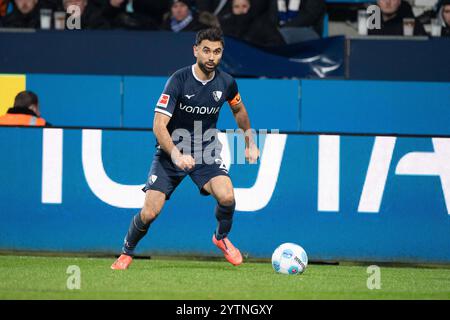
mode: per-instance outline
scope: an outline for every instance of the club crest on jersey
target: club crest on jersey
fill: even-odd
[[[151,175],[150,179],[149,180],[150,184],[152,184],[156,181],[158,177],[155,175]]]
[[[221,99],[222,95],[222,91],[214,91],[212,92],[214,100],[217,102]]]
[[[167,108],[168,103],[170,99],[170,95],[164,94],[163,93],[158,101],[157,106],[163,108]]]

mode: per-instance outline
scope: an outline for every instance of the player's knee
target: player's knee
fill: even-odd
[[[229,193],[222,196],[218,199],[218,201],[220,205],[228,207],[235,206],[235,199],[233,194],[231,193]]]
[[[156,219],[160,212],[160,211],[150,207],[144,206],[141,211],[141,217],[144,223],[147,223],[152,221]]]

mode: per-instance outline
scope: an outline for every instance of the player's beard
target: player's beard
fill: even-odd
[[[198,63],[199,67],[206,76],[208,76],[213,72],[215,71],[218,65],[219,64],[212,63],[215,65],[211,68],[206,66],[206,63],[203,63],[199,61]]]

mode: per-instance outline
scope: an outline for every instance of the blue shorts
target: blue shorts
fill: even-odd
[[[146,184],[142,190],[145,192],[148,190],[157,190],[163,192],[166,196],[166,200],[170,199],[171,194],[182,181],[186,175],[189,175],[192,180],[197,186],[202,195],[210,195],[203,187],[211,178],[218,176],[229,176],[228,171],[223,162],[220,156],[216,157],[214,164],[196,164],[192,170],[184,171],[175,166],[169,156],[163,150],[158,150],[154,156]]]

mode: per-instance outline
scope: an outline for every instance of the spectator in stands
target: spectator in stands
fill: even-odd
[[[252,8],[250,0],[232,0],[232,13],[223,16],[220,22],[222,29],[225,35],[237,38],[258,46],[270,46],[283,45],[284,43],[282,36],[278,31],[275,25],[271,24],[269,20],[264,16],[258,16],[252,12]]]
[[[62,0],[63,5],[65,12],[71,6],[76,6],[80,9],[81,19],[81,29],[105,29],[110,28],[110,24],[103,14],[103,12],[100,8],[86,0]]]
[[[134,10],[130,11],[126,9],[132,4],[134,5],[134,0],[132,3],[128,0],[108,0],[106,4],[104,4],[104,11],[103,11],[105,18],[107,18],[110,25],[114,28],[134,29],[147,30],[158,30],[158,25],[151,17],[141,13]]]
[[[272,2],[274,2],[271,0],[250,0],[251,5],[251,9],[250,12],[256,17],[265,16],[265,18],[269,18],[269,15],[271,11]]]
[[[119,27],[122,17],[127,14],[126,9],[126,8],[128,4],[128,0],[109,0],[103,5],[104,9],[104,14],[105,18],[107,18],[109,22],[112,27]]]
[[[8,8],[10,3],[10,0],[0,0],[0,18],[5,16],[7,13]]]
[[[221,27],[220,24],[218,17],[214,15],[214,14],[207,11],[201,11],[203,12],[199,12],[198,17],[199,22],[209,27],[219,28]]]
[[[231,13],[232,1],[230,0],[196,0],[195,2],[197,10],[200,12],[209,12],[216,16],[219,20],[225,16],[226,15]]]
[[[450,37],[450,0],[442,0],[440,4],[440,8],[439,8],[437,17],[441,23],[442,25],[441,36],[444,37]]]
[[[19,125],[30,126],[50,126],[50,124],[46,122],[46,120],[41,117],[39,106],[38,97],[36,94],[31,91],[22,91],[15,97],[14,106],[11,108],[9,108],[6,114],[0,117],[0,125],[10,125],[15,126]]]
[[[45,8],[52,9],[52,11],[56,11],[61,9],[62,7],[61,1],[59,0],[39,0],[40,9],[41,8]]]
[[[174,32],[187,31],[198,31],[202,29],[207,28],[207,26],[199,21],[197,15],[192,9],[192,4],[190,0],[173,0],[171,7],[170,14],[164,22],[163,27],[164,30],[170,30]]]
[[[220,20],[226,17],[228,18],[232,13],[231,6],[232,8],[232,0],[195,0],[196,8],[199,13],[199,21],[211,27],[216,27],[221,28]],[[270,0],[255,0],[258,1],[272,1]]]
[[[2,27],[11,28],[40,28],[40,20],[39,11],[38,0],[14,0],[15,5],[13,11],[5,16],[2,20]]]
[[[271,8],[271,16],[272,20],[280,29],[286,43],[296,43],[307,40],[316,39],[322,35],[323,29],[323,21],[326,10],[325,0],[278,0],[272,1]]]
[[[411,6],[408,2],[400,0],[377,0],[377,3],[381,10],[382,17],[381,22],[381,29],[369,29],[368,32],[369,35],[403,35],[403,19],[406,18],[415,18],[414,34],[415,35],[427,35],[423,26],[417,18],[416,20],[412,10]]]
[[[172,2],[171,0],[133,0],[133,8],[134,12],[140,15],[150,17],[151,21],[158,25],[158,26],[162,25],[164,19],[163,18],[164,14],[171,10],[170,9]]]

